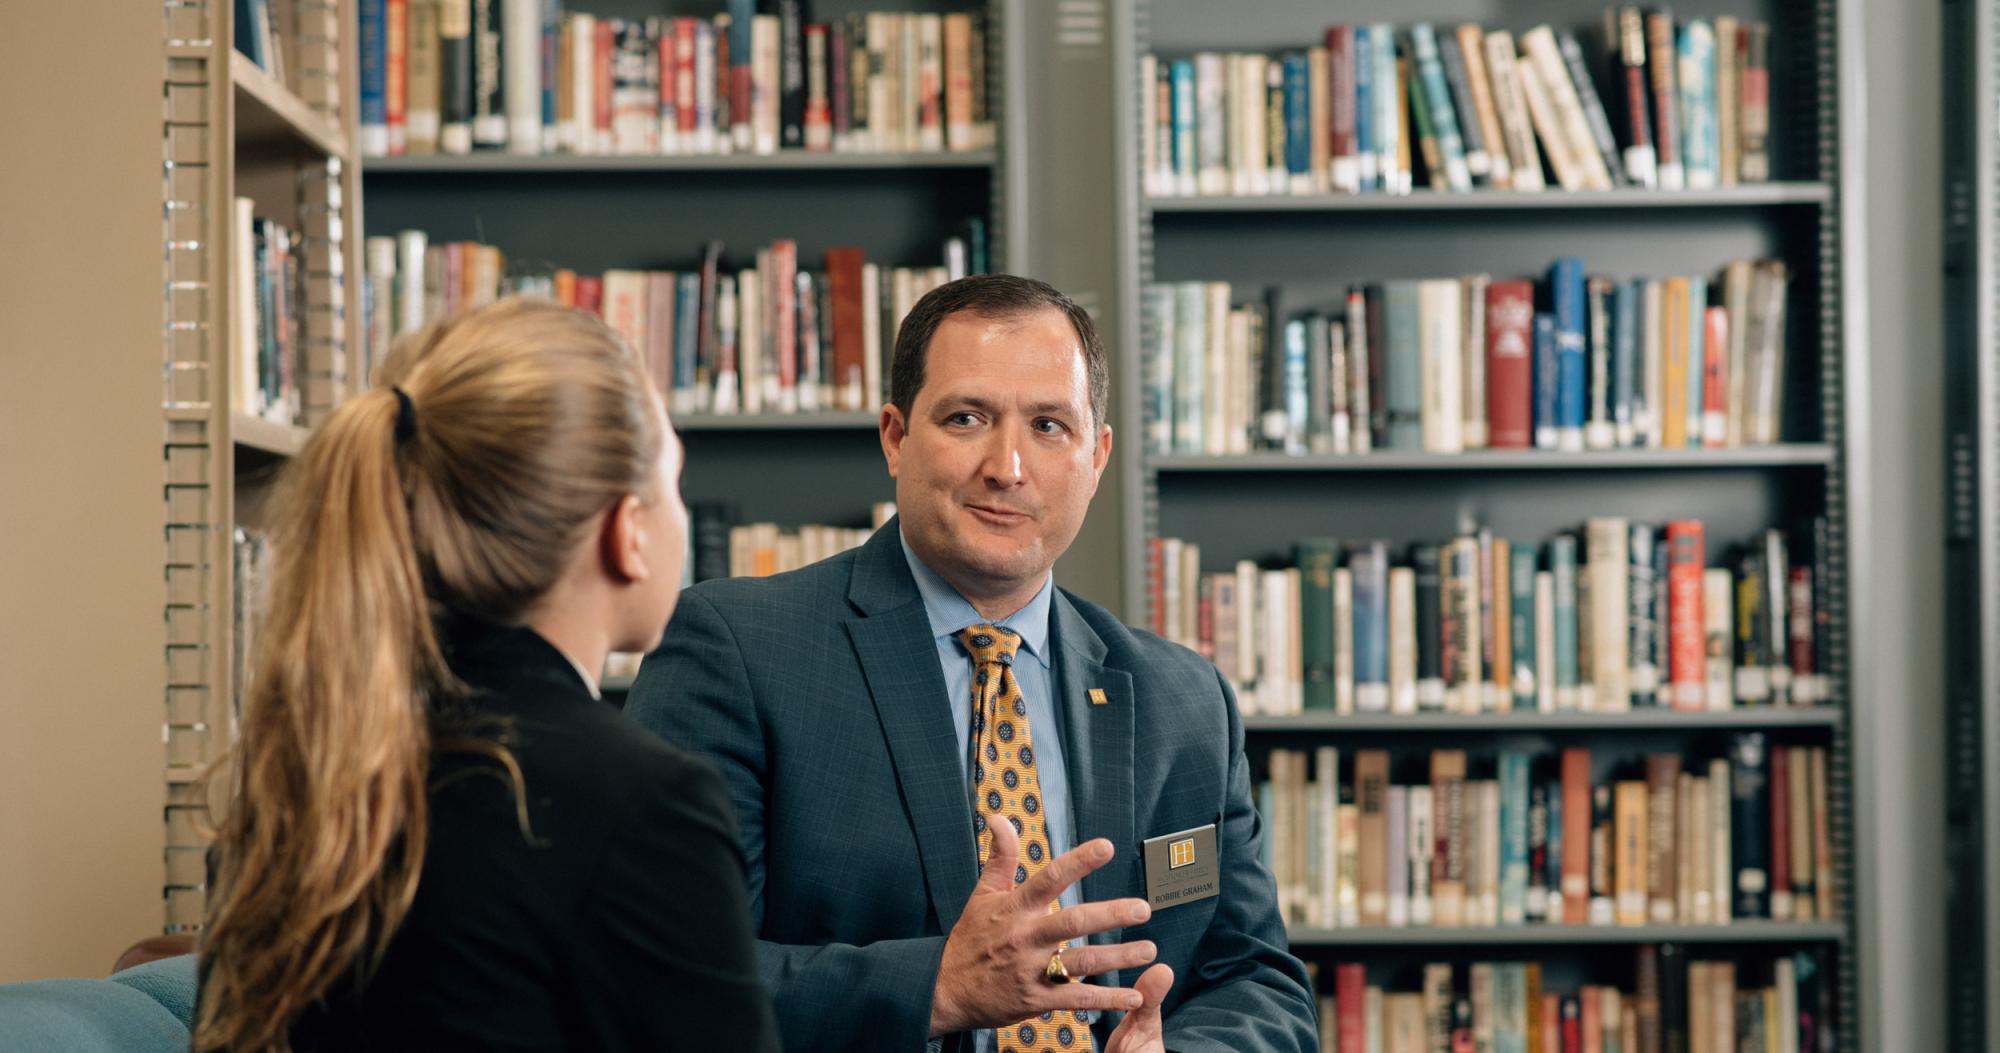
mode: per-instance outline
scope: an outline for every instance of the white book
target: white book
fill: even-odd
[[[424,273],[428,243],[427,234],[420,230],[405,230],[397,234],[397,251],[396,272],[399,278],[396,291],[396,330],[398,334],[417,331],[430,321],[438,320],[426,318]]]
[[[738,347],[742,410],[746,414],[761,413],[764,408],[763,347],[765,327],[764,314],[763,277],[756,268],[741,271],[736,285],[740,312]]]
[[[1733,677],[1734,673],[1734,584],[1729,570],[1725,568],[1705,568],[1702,577],[1702,611],[1704,620],[1705,668],[1704,692],[1707,710],[1726,711],[1734,707]]]
[[[386,353],[396,333],[398,303],[396,289],[398,262],[398,244],[395,236],[368,236],[365,241],[365,253],[367,264],[367,280],[371,309],[367,322],[369,328],[365,356],[361,361],[358,376],[358,387],[365,390],[369,372]],[[422,266],[413,277],[421,296],[424,287]]]
[[[1166,638],[1172,642],[1182,643],[1181,577],[1183,541],[1177,538],[1168,537],[1160,539],[1161,555],[1161,567],[1160,595],[1162,606],[1162,621]]]
[[[1230,354],[1230,285],[1225,282],[1209,282],[1204,285],[1205,295],[1204,319],[1207,329],[1205,340],[1206,381],[1203,387],[1203,454],[1218,455],[1229,452],[1228,421],[1231,368]]]
[[[681,146],[685,149],[697,154],[712,154],[718,152],[716,122],[718,75],[715,67],[716,55],[716,29],[713,23],[705,19],[697,21],[693,68],[696,123],[691,142],[684,138]]]
[[[1261,572],[1261,674],[1258,681],[1261,712],[1277,715],[1290,714],[1296,710],[1291,701],[1291,672],[1295,657],[1290,648],[1296,603],[1290,571],[1274,570]]]
[[[861,302],[862,306],[863,356],[863,409],[878,413],[885,400],[882,372],[883,356],[883,342],[880,293],[880,265],[873,263],[864,263],[862,268]]]
[[[1246,308],[1228,311],[1225,385],[1222,398],[1223,444],[1220,452],[1228,455],[1249,453],[1249,435],[1256,413],[1257,392],[1253,379],[1260,355],[1252,335],[1251,314]],[[1211,313],[1220,304],[1211,302]]]
[[[1231,191],[1227,107],[1227,87],[1228,65],[1224,55],[1205,51],[1194,56],[1196,107],[1195,122],[1197,141],[1196,189],[1200,195],[1225,195]]]
[[[753,15],[751,30],[752,99],[751,104],[751,147],[756,154],[767,155],[777,152],[780,119],[779,62],[780,54],[779,21],[776,15]]]
[[[231,404],[235,411],[257,416],[262,410],[262,390],[259,380],[260,345],[259,341],[260,325],[256,291],[258,280],[256,264],[254,201],[246,197],[234,198],[231,268],[232,295],[234,299],[232,344],[235,372]]]
[[[1258,569],[1253,562],[1245,560],[1235,564],[1237,628],[1236,646],[1237,660],[1235,680],[1239,693],[1239,703],[1249,703],[1246,713],[1256,712],[1256,687],[1259,677],[1259,648],[1257,644],[1260,620],[1258,616],[1261,598],[1259,588]]]
[[[565,129],[568,134],[565,145],[571,152],[588,155],[599,152],[595,114],[595,17],[588,14],[576,13],[568,16],[571,21],[570,93],[572,101],[573,120]]]
[[[1339,749],[1331,745],[1315,748],[1313,792],[1317,803],[1316,814],[1324,820],[1317,828],[1319,835],[1316,847],[1318,881],[1313,888],[1314,900],[1313,920],[1317,925],[1330,926],[1338,916],[1339,843],[1337,837],[1328,835],[1339,814]]]
[[[1539,191],[1545,188],[1540,154],[1537,148],[1521,80],[1517,70],[1517,59],[1514,41],[1508,32],[1488,32],[1484,41],[1486,65],[1491,83],[1494,104],[1502,130],[1512,177],[1512,188],[1521,191]]]
[[[716,314],[718,326],[719,344],[734,347],[734,354],[718,362],[713,391],[709,398],[709,410],[717,414],[733,414],[740,410],[738,364],[741,360],[740,327],[740,308],[738,302],[736,276],[724,274],[716,278]]]
[[[1140,122],[1140,155],[1144,184],[1144,192],[1149,196],[1163,196],[1171,191],[1162,184],[1160,159],[1163,149],[1170,154],[1170,145],[1162,142],[1159,134],[1158,77],[1157,57],[1150,52],[1140,56],[1139,76],[1141,113]]]
[[[1711,872],[1709,883],[1714,892],[1712,907],[1712,920],[1719,925],[1728,923],[1733,913],[1734,873],[1731,854],[1732,832],[1730,819],[1732,812],[1732,794],[1728,760],[1717,758],[1711,761],[1708,774],[1710,847],[1708,855]]]
[[[1391,567],[1387,573],[1388,595],[1388,663],[1390,712],[1397,714],[1414,714],[1418,708],[1414,573],[1410,567]]]
[[[1629,617],[1628,588],[1630,569],[1629,524],[1623,517],[1592,517],[1586,524],[1586,554],[1590,567],[1590,644],[1592,648],[1591,669],[1595,709],[1607,712],[1630,711],[1629,666]]]
[[[1359,846],[1358,806],[1354,804],[1339,805],[1337,821],[1338,849],[1337,926],[1344,928],[1359,927]]]
[[[1691,777],[1688,801],[1688,821],[1689,872],[1692,877],[1688,900],[1688,918],[1694,924],[1710,924],[1716,920],[1714,913],[1715,891],[1712,886],[1713,868],[1712,796],[1707,777],[1703,775]]]
[[[1375,67],[1373,79],[1374,133],[1380,175],[1384,189],[1391,193],[1406,194],[1411,193],[1413,174],[1403,166],[1400,157],[1402,95],[1395,87],[1400,82],[1395,61],[1395,29],[1390,23],[1377,23],[1369,26],[1370,54]]]
[[[643,353],[647,347],[649,305],[647,301],[648,276],[644,271],[614,269],[603,272],[603,316],[606,323],[623,337],[630,347]],[[663,384],[670,375],[671,363],[648,362],[649,371]]]
[[[1777,1021],[1796,1021],[1798,1017],[1797,984],[1796,965],[1792,958],[1781,955],[1775,959],[1773,976],[1778,1010]],[[1777,1027],[1778,1041],[1778,1053],[1801,1053],[1798,1042],[1798,1028],[1789,1026]]]
[[[541,0],[502,0],[503,97],[507,127],[507,150],[513,154],[538,154],[541,148]]]
[[[1407,876],[1400,872],[1393,861],[1385,861],[1384,865],[1389,875],[1405,877],[1403,881],[1389,880],[1386,885],[1386,923],[1388,927],[1400,928],[1409,925],[1409,894]],[[1397,824],[1388,828],[1405,838],[1409,835],[1408,810],[1409,787],[1392,785],[1386,788],[1385,822]],[[1393,834],[1385,832],[1385,852],[1388,845],[1399,845],[1403,842]],[[1408,854],[1406,850],[1402,855],[1402,871],[1406,871]]]
[[[1538,66],[1524,51],[1514,69],[1532,126],[1561,188],[1570,191],[1585,189],[1586,183],[1579,164],[1574,157],[1574,148],[1568,139],[1552,98]]]
[[[1488,444],[1486,359],[1486,298],[1491,279],[1489,275],[1475,274],[1461,279],[1461,383],[1462,441],[1464,449],[1485,449]]]
[[[1568,144],[1572,164],[1578,167],[1582,188],[1610,191],[1612,185],[1608,169],[1596,145],[1576,87],[1572,82],[1551,29],[1546,26],[1539,26],[1521,35],[1521,49],[1537,72]]]
[[[1640,397],[1634,408],[1634,430],[1641,445],[1656,448],[1664,444],[1664,418],[1665,350],[1663,334],[1663,291],[1660,281],[1648,280],[1643,285],[1640,307],[1640,343],[1641,372],[1639,377]]]
[[[1433,453],[1458,453],[1463,451],[1462,414],[1460,287],[1456,279],[1425,280],[1418,283],[1419,337],[1421,352],[1421,424],[1423,449]]]
[[[1433,817],[1433,791],[1429,785],[1413,785],[1408,788],[1408,834],[1407,846],[1410,879],[1409,900],[1410,925],[1415,926],[1428,926],[1432,924],[1431,867],[1435,849],[1435,839]]]
[[[1332,588],[1333,671],[1335,710],[1338,715],[1351,715],[1355,710],[1355,684],[1354,671],[1352,575],[1348,568],[1340,567],[1334,570]]]
[[[1499,895],[1501,859],[1500,806],[1500,785],[1496,778],[1480,781],[1479,816],[1483,853],[1476,859],[1480,870],[1479,892],[1476,901],[1480,925],[1491,927],[1499,925]]]

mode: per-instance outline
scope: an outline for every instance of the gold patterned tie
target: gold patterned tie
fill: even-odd
[[[973,767],[975,821],[981,871],[992,849],[989,823],[1003,819],[1012,822],[1019,835],[1020,861],[1013,877],[1017,885],[1047,865],[1051,852],[1025,702],[1011,669],[1021,639],[1014,631],[982,623],[962,630],[957,636],[974,663],[973,724],[977,752]],[[996,1030],[998,1053],[1027,1053],[1095,1049],[1092,1036],[1081,1012],[1051,1012]],[[1060,910],[1060,903],[1051,901],[1049,911]]]

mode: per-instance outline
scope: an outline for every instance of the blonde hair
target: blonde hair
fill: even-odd
[[[518,767],[502,741],[466,740],[440,719],[440,705],[461,690],[445,664],[437,621],[450,616],[512,624],[553,585],[595,517],[629,493],[653,500],[663,422],[638,357],[597,317],[544,302],[510,299],[404,338],[380,368],[375,388],[348,401],[327,418],[279,481],[268,614],[229,765],[235,793],[217,833],[202,953],[202,993],[194,1049],[289,1050],[289,1029],[302,1011],[341,980],[367,976],[379,963],[416,893],[427,841],[426,789],[431,754],[454,744],[490,754],[511,772],[522,809]]]

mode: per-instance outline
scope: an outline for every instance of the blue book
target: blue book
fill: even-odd
[[[1576,710],[1579,706],[1579,631],[1577,597],[1577,541],[1573,535],[1563,534],[1551,540],[1548,550],[1554,588],[1555,705],[1558,710]]]
[[[1516,542],[1509,545],[1509,599],[1513,709],[1518,712],[1530,712],[1536,710],[1536,635],[1535,596],[1536,550],[1534,545]]]
[[[691,404],[698,384],[698,364],[700,305],[700,274],[689,270],[678,274],[675,295],[675,324],[673,382],[677,397],[685,399]],[[802,282],[804,292],[810,295],[811,285]],[[800,369],[801,379],[807,374]]]
[[[1207,294],[1203,282],[1191,281],[1176,283],[1174,332],[1176,343],[1173,372],[1174,392],[1174,448],[1179,453],[1198,454],[1204,452],[1204,393],[1205,387]]]
[[[1500,925],[1510,926],[1525,924],[1525,903],[1528,880],[1528,822],[1529,756],[1524,752],[1508,750],[1500,753],[1498,767],[1500,798],[1500,880],[1498,894]]]
[[[1419,282],[1406,280],[1385,283],[1385,379],[1387,418],[1387,449],[1422,450],[1422,371],[1419,296]]]
[[[1303,193],[1312,191],[1311,140],[1311,100],[1308,59],[1303,52],[1290,52],[1283,57],[1283,77],[1286,129],[1286,172],[1292,183],[1291,193]]]
[[[1575,257],[1559,257],[1552,266],[1548,278],[1556,339],[1556,396],[1555,419],[1557,449],[1580,452],[1584,447],[1586,384],[1585,277],[1582,261]]]
[[[1706,329],[1705,320],[1708,296],[1708,281],[1702,277],[1689,277],[1687,281],[1689,313],[1687,334],[1689,351],[1687,369],[1686,445],[1691,448],[1701,448],[1703,431],[1703,397],[1706,372],[1705,363]]]
[[[1720,171],[1720,141],[1714,68],[1715,40],[1713,28],[1706,20],[1694,19],[1686,23],[1679,31],[1677,76],[1682,117],[1681,132],[1686,185],[1692,190],[1718,186]]]
[[[1389,708],[1388,665],[1388,559],[1386,543],[1369,540],[1352,547],[1349,558],[1349,568],[1352,581],[1352,623],[1354,674],[1357,712],[1387,712]]]
[[[1353,29],[1353,53],[1355,76],[1355,98],[1354,121],[1360,190],[1377,189],[1379,176],[1374,127],[1374,68],[1372,35],[1368,26],[1356,25]]]
[[[387,52],[385,0],[359,0],[359,95],[362,148],[365,156],[386,156],[388,143],[386,95]]]
[[[1191,59],[1174,60],[1170,68],[1172,121],[1172,152],[1177,194],[1188,195],[1195,193],[1198,167],[1196,114],[1197,110],[1195,66]]]
[[[1613,296],[1612,325],[1612,414],[1617,446],[1623,448],[1636,445],[1635,423],[1641,390],[1638,380],[1640,365],[1639,309],[1643,285],[1642,280],[1617,283]]]
[[[1532,419],[1535,449],[1556,449],[1557,443],[1556,411],[1559,383],[1557,341],[1553,315],[1539,311],[1533,318],[1533,356],[1532,363],[1534,398]]]
[[[541,8],[540,81],[540,108],[544,150],[556,149],[556,131],[558,123],[557,79],[558,71],[558,48],[562,15],[562,0],[542,0]]]
[[[1461,192],[1472,189],[1463,138],[1438,50],[1435,32],[1430,23],[1421,22],[1411,26],[1410,35],[1418,77],[1423,89],[1423,99],[1445,168],[1445,180],[1449,190]]]
[[[1308,432],[1308,353],[1307,326],[1304,319],[1296,319],[1285,324],[1282,365],[1282,389],[1285,424],[1283,447],[1287,452],[1303,453]]]
[[[1563,841],[1563,798],[1561,781],[1557,779],[1546,782],[1544,794],[1547,816],[1546,849],[1543,871],[1543,878],[1547,893],[1545,904],[1545,919],[1557,923],[1564,917],[1561,901]]]
[[[1146,287],[1143,299],[1145,317],[1152,325],[1153,336],[1147,348],[1142,398],[1145,444],[1148,453],[1165,455],[1172,452],[1174,419],[1173,391],[1176,346],[1175,333],[1175,286],[1164,283],[1154,283]]]

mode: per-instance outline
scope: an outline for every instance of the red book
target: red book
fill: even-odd
[[[1769,917],[1787,921],[1793,917],[1791,898],[1792,885],[1790,840],[1790,766],[1795,760],[1790,747],[1774,746],[1769,750],[1768,795],[1771,807],[1768,845]]]
[[[1816,621],[1811,567],[1795,566],[1789,570],[1790,583],[1787,609],[1790,662],[1794,678],[1792,699],[1795,704],[1815,704],[1822,701],[1816,693],[1801,699],[1799,685],[1814,675],[1813,635]]]
[[[1667,584],[1669,629],[1668,670],[1670,706],[1678,711],[1698,711],[1705,708],[1705,614],[1703,606],[1703,576],[1705,568],[1704,527],[1700,520],[1678,520],[1667,524],[1668,570]]]
[[[791,239],[778,239],[771,244],[770,255],[773,271],[771,286],[775,292],[775,321],[774,344],[777,356],[780,408],[786,412],[795,412],[797,403],[798,351],[798,310],[796,286],[797,266],[797,245]]]
[[[464,295],[467,263],[466,254],[467,242],[449,242],[444,247],[443,285],[444,297],[444,317],[449,318],[454,317],[469,304],[469,298]]]
[[[601,276],[579,276],[576,280],[576,308],[596,314],[602,315],[603,285]]]
[[[1489,447],[1526,449],[1532,445],[1532,365],[1533,285],[1527,281],[1494,281],[1488,286],[1486,303],[1487,391],[1488,443]]]
[[[804,118],[808,149],[830,150],[833,128],[831,98],[833,90],[830,66],[830,44],[827,24],[814,23],[803,26],[807,84]]]
[[[385,22],[385,78],[384,93],[388,134],[388,154],[399,155],[406,152],[406,120],[408,97],[408,57],[409,35],[408,0],[386,0],[384,12]]]
[[[1564,748],[1561,762],[1562,800],[1562,847],[1561,888],[1564,924],[1582,925],[1588,922],[1589,880],[1589,860],[1592,816],[1590,750],[1584,747]]]
[[[1705,312],[1704,354],[1702,363],[1703,375],[1703,410],[1702,445],[1709,447],[1726,446],[1727,396],[1727,361],[1730,320],[1726,308],[1710,305]]]
[[[1338,1017],[1338,1050],[1362,1050],[1366,1043],[1365,989],[1365,966],[1360,963],[1341,963],[1335,966],[1335,998]]]
[[[683,16],[673,20],[676,75],[673,83],[677,129],[684,137],[693,135],[697,130],[697,108],[695,79],[696,65],[696,19]],[[684,140],[682,149],[688,149],[690,145]]]
[[[827,248],[824,256],[831,306],[833,381],[838,407],[848,410],[865,410],[864,372],[865,344],[863,309],[864,255],[858,247]]]
[[[1583,1053],[1583,1044],[1580,1000],[1575,996],[1564,996],[1560,1003],[1560,1032],[1562,1053]]]
[[[594,24],[593,76],[594,80],[592,121],[599,143],[610,143],[612,132],[612,94],[613,90],[612,57],[614,46],[614,24],[612,19],[600,18]]]
[[[668,19],[662,28],[655,43],[656,84],[657,88],[656,110],[661,131],[678,130],[678,84],[682,71],[672,19]],[[661,151],[669,150],[669,143],[663,138],[658,145]]]
[[[1353,43],[1353,26],[1331,26],[1326,33],[1330,98],[1329,103],[1329,157],[1333,177],[1332,188],[1336,191],[1355,191],[1359,189],[1356,132],[1356,73]]]

